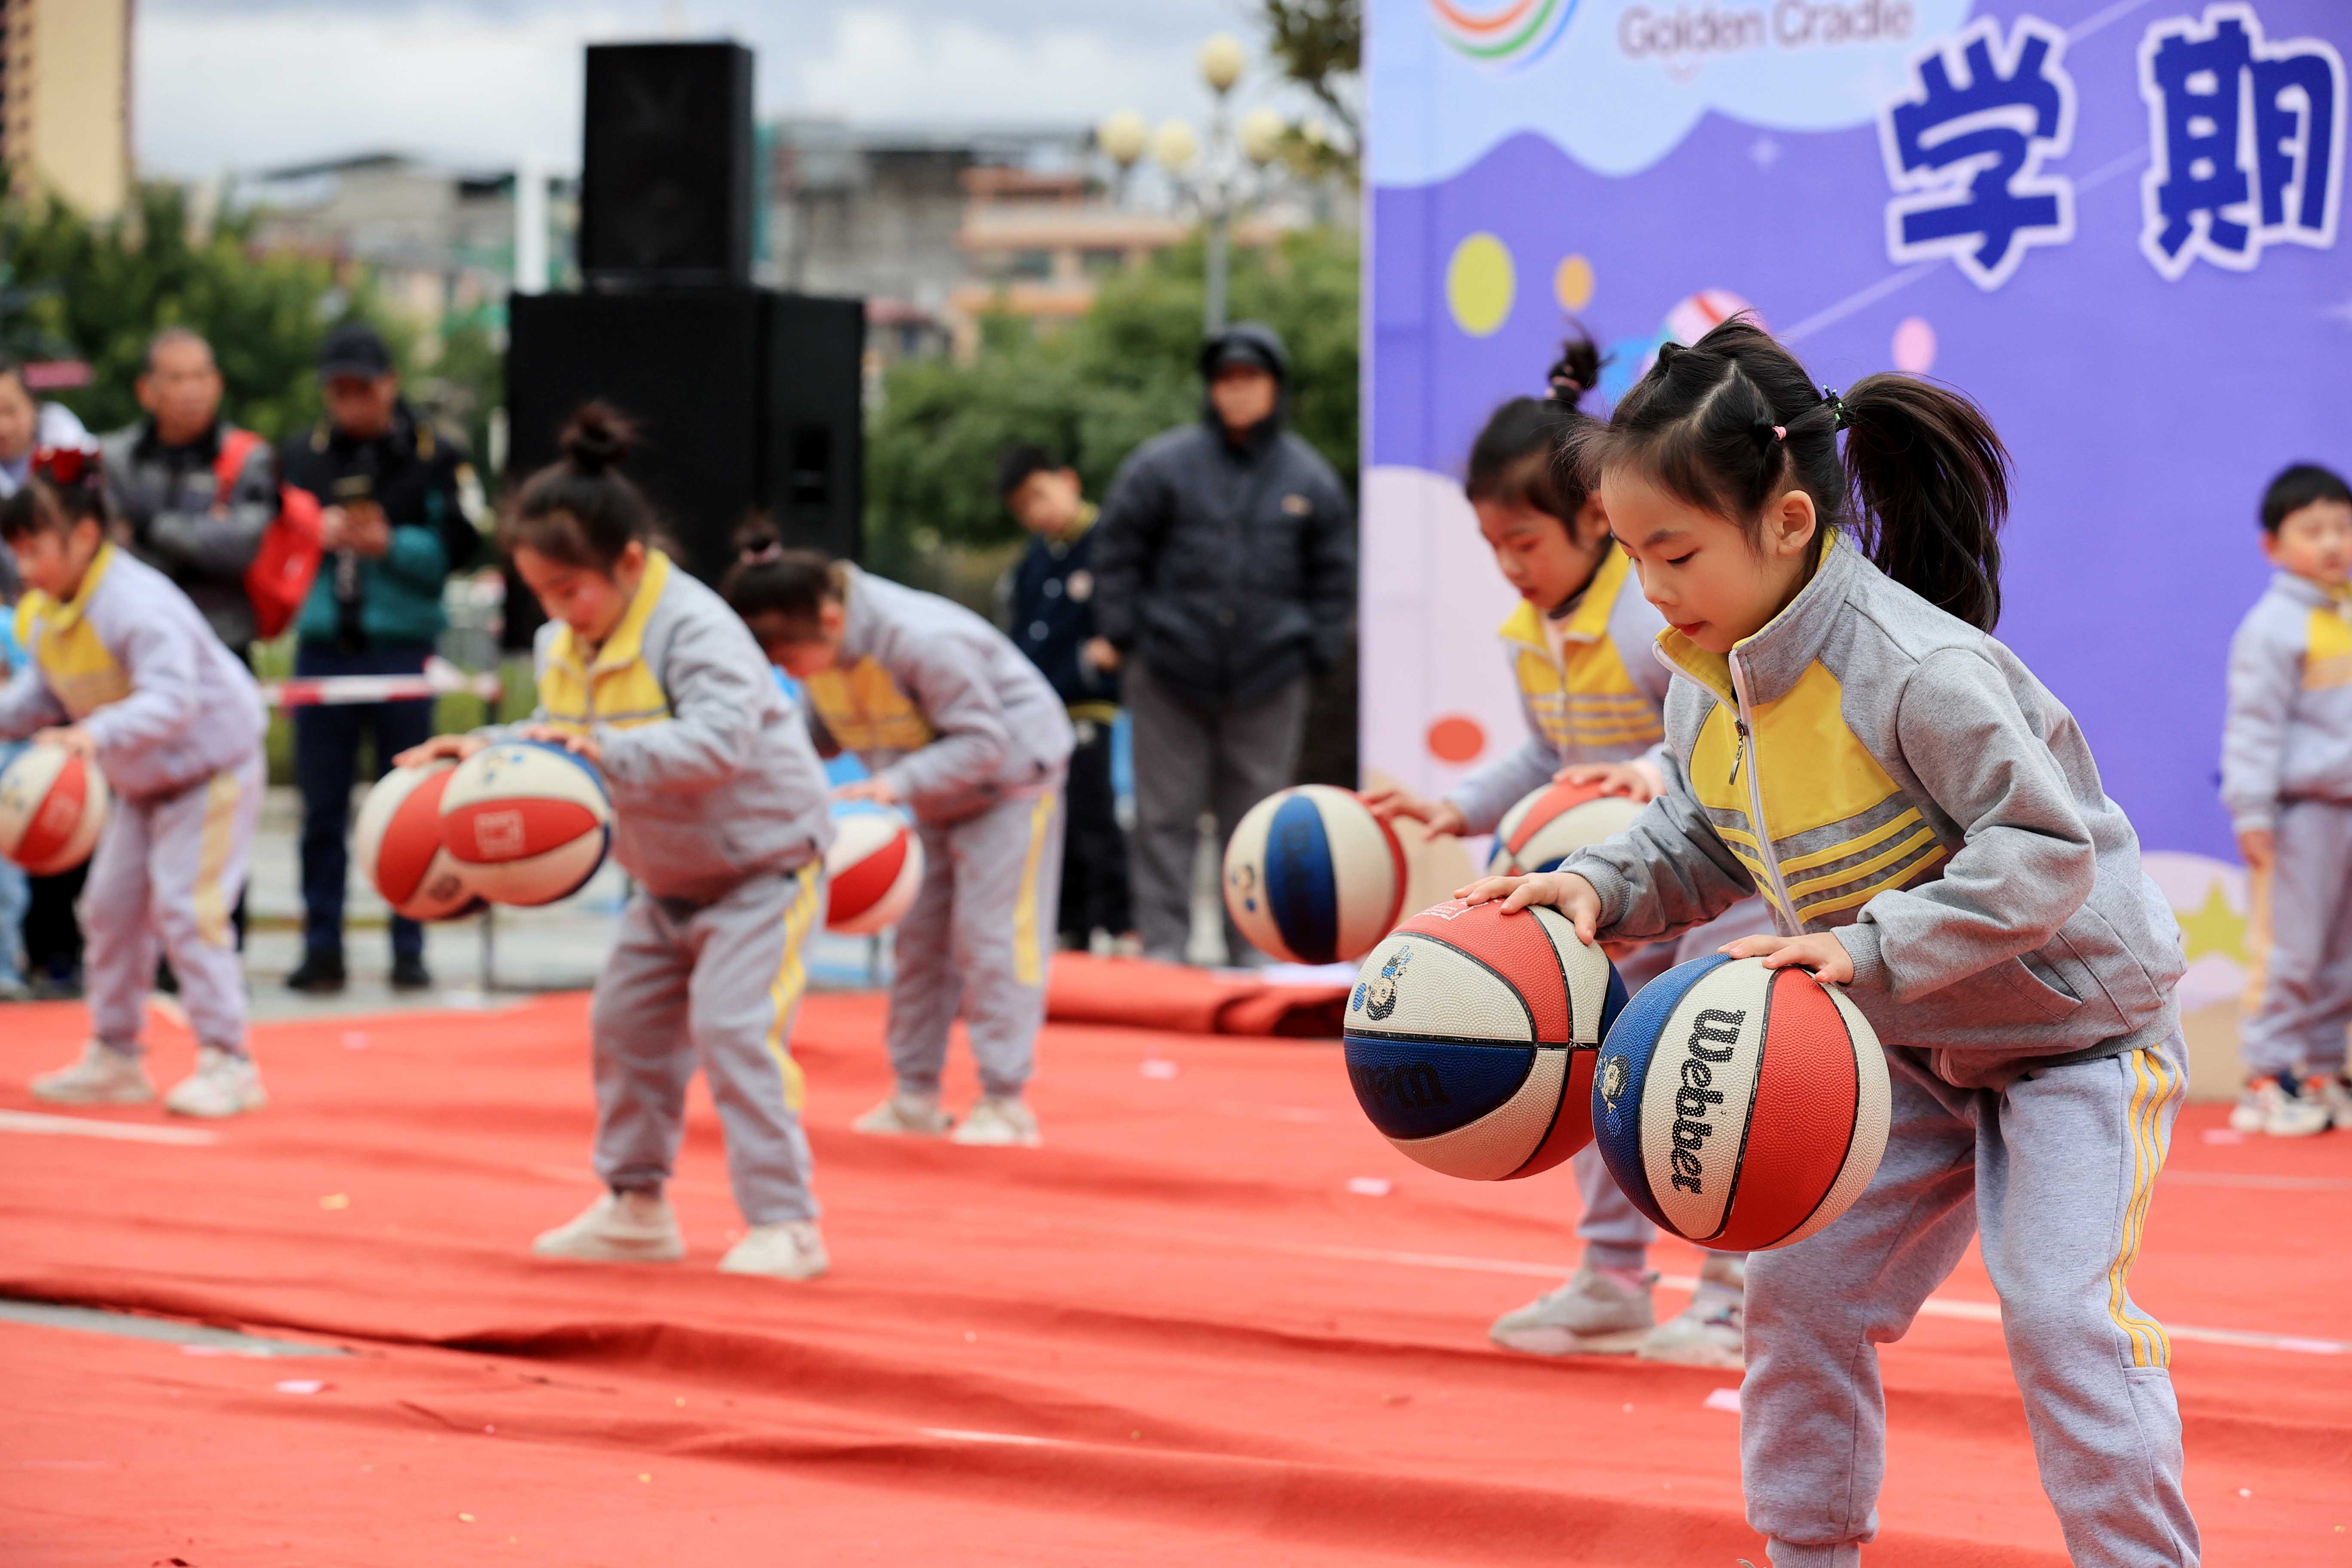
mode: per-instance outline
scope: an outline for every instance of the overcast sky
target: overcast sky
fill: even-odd
[[[1202,39],[1223,27],[1256,47],[1246,0],[141,0],[136,8],[134,140],[143,172],[188,177],[260,169],[362,150],[397,149],[499,167],[529,153],[567,171],[578,163],[582,45],[618,39],[730,37],[755,47],[760,112],[835,113],[864,122],[1089,123],[1119,106],[1200,120],[1207,104],[1192,60]]]

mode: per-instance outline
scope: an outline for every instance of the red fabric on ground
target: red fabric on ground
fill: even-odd
[[[1704,1404],[1730,1376],[1620,1361],[1540,1362],[1492,1350],[1486,1321],[1556,1281],[1572,1254],[1573,1183],[1457,1184],[1407,1163],[1366,1127],[1331,1048],[1057,1026],[1047,1031],[1034,1097],[1049,1147],[1005,1152],[856,1137],[845,1123],[887,1089],[877,998],[818,996],[797,1030],[835,1273],[810,1287],[719,1276],[711,1268],[734,1226],[716,1121],[698,1089],[676,1194],[692,1250],[683,1265],[615,1269],[533,1262],[524,1246],[592,1197],[583,999],[546,998],[498,1016],[436,1013],[264,1027],[256,1037],[274,1104],[194,1148],[29,1134],[0,1121],[0,1293],[143,1310],[329,1339],[360,1352],[337,1361],[191,1357],[180,1348],[0,1322],[0,1562],[26,1564],[804,1562],[1326,1563],[1436,1561],[1649,1565],[1763,1561],[1739,1510],[1736,1416]],[[2148,1226],[2137,1294],[2169,1324],[2352,1340],[2343,1217],[2352,1195],[2352,1140],[2207,1144],[2221,1109],[2191,1108]],[[2176,1373],[2189,1431],[2191,1494],[2215,1564],[2352,1563],[2352,1358],[2177,1340]],[[1893,1436],[1878,1563],[2053,1568],[2063,1562],[1995,1323],[1928,1316],[1885,1354]],[[0,1110],[32,1110],[26,1077],[71,1055],[80,1015],[60,1006],[0,1014]],[[165,1030],[157,1052],[166,1079],[187,1066],[190,1042]],[[1945,1294],[1990,1302],[1973,1258]],[[189,1129],[145,1109],[90,1119]],[[1655,1261],[1687,1275],[1696,1255],[1675,1246]]]
[[[1117,1026],[1183,1033],[1330,1038],[1339,1034],[1349,986],[1276,984],[1235,972],[1211,972],[1177,964],[1065,952],[1055,955],[1048,982],[1048,1018],[1058,1023]]]

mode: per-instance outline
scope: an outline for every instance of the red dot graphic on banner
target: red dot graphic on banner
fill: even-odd
[[[1486,748],[1486,740],[1482,727],[1475,719],[1460,714],[1448,714],[1441,717],[1433,722],[1426,732],[1425,742],[1430,752],[1440,761],[1451,763],[1464,763],[1475,759]]]

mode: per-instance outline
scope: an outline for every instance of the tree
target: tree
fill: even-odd
[[[1353,177],[1362,149],[1362,127],[1356,95],[1360,76],[1363,30],[1362,0],[1260,0],[1259,20],[1265,32],[1267,49],[1286,79],[1305,89],[1338,121],[1345,143],[1316,142],[1295,129],[1287,140],[1290,157],[1310,174],[1342,168]]]

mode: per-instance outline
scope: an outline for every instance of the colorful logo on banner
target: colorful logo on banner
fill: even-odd
[[[1429,0],[1431,16],[1438,36],[1459,53],[1488,66],[1515,71],[1537,60],[1557,40],[1578,7],[1579,0],[1504,0],[1499,4],[1454,4],[1448,0]]]

